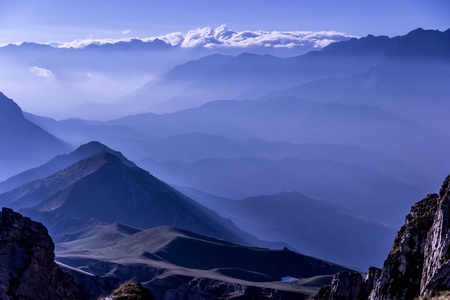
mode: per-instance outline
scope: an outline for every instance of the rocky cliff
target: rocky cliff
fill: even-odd
[[[54,245],[50,236],[48,235],[47,230],[43,225],[12,211],[11,209],[3,208],[0,214],[0,299],[4,300],[15,299],[82,299],[86,298],[81,288],[68,273],[62,271],[54,261]]]
[[[379,300],[413,299],[419,297],[426,298],[438,295],[450,290],[450,174],[445,180],[438,194],[431,194],[413,206],[397,236],[382,269],[370,268],[364,282],[361,274],[345,272],[340,272],[335,275],[331,286],[324,286],[314,298],[318,300],[345,300],[349,299],[356,300],[362,299]]]

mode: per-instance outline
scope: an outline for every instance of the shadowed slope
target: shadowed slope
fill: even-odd
[[[1,129],[0,134],[0,178],[10,176],[18,172],[42,163],[54,156],[58,154],[67,152],[71,149],[70,145],[58,139],[33,123],[25,119],[19,106],[0,92],[0,125]]]

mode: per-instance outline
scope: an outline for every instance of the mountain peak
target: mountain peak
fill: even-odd
[[[129,167],[137,167],[134,163],[130,161],[120,152],[113,150],[105,145],[97,141],[92,141],[78,147],[78,148],[71,153],[71,155],[78,157],[83,157],[84,158],[99,152],[102,152],[109,153],[119,158],[123,163]]]

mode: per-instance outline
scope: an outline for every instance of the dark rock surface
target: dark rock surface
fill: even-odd
[[[438,194],[430,194],[411,208],[411,212],[407,215],[404,226],[400,229],[382,269],[370,268],[364,283],[360,274],[345,272],[337,273],[334,277],[332,285],[323,287],[314,298],[320,300],[327,300],[368,299],[372,300],[389,299],[414,299],[420,297],[424,299],[429,299],[435,296],[440,297],[445,292],[450,290],[450,175],[445,180]]]
[[[163,292],[154,294],[157,299],[177,300],[192,299],[198,300],[215,299],[258,299],[262,300],[269,299],[300,300],[309,298],[310,296],[293,291],[280,290],[259,286],[255,286],[238,283],[234,283],[217,280],[209,278],[193,278],[186,276],[176,275],[157,280],[152,281],[149,286],[154,290]],[[159,285],[159,289],[154,288]]]
[[[85,298],[82,288],[78,285],[70,275],[60,269],[54,261],[54,245],[50,236],[48,235],[47,230],[43,225],[12,211],[11,209],[3,208],[0,214],[0,296],[1,300],[14,299],[81,299]]]

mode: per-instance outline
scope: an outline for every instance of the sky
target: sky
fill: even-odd
[[[375,1],[361,0],[207,0],[76,0],[0,0],[0,43],[25,42],[34,42],[43,43],[53,41],[69,42],[77,39],[98,38],[148,37],[162,35],[173,32],[186,32],[193,29],[207,27],[215,27],[225,24],[234,31],[251,30],[283,30],[336,31],[355,36],[365,36],[369,34],[395,36],[404,34],[416,28],[447,30],[450,26],[450,0],[379,0]]]

